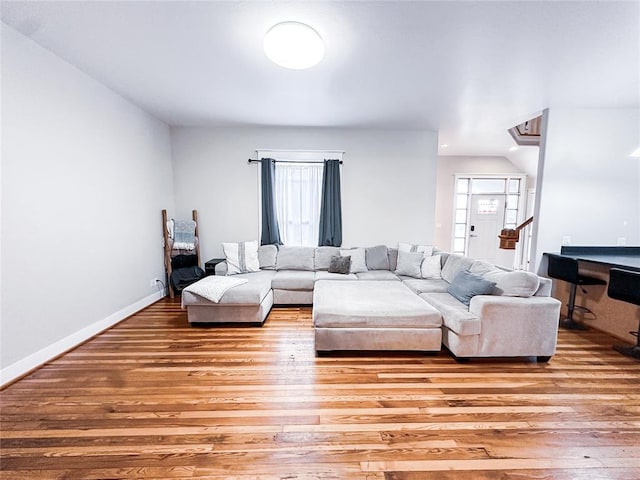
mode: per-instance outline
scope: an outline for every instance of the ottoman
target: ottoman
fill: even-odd
[[[349,350],[394,350],[437,351],[441,349],[442,332],[441,331],[442,319],[439,311],[420,298],[401,282],[395,281],[346,281],[322,280],[315,283],[313,305],[313,317],[316,351]]]
[[[230,289],[226,291],[218,303],[213,302],[190,292],[182,291],[182,304],[187,310],[190,325],[201,323],[249,323],[262,326],[273,304],[273,293],[271,289],[271,282],[275,272],[271,271],[261,271],[247,274],[238,274],[236,278],[246,278],[248,282]]]

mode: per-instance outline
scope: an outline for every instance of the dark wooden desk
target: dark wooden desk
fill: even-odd
[[[634,246],[623,247],[615,246],[562,246],[560,255],[570,257],[580,261],[593,263],[635,271],[640,271],[640,247]]]
[[[607,292],[607,287],[592,288],[590,292],[582,296],[582,304],[588,307],[596,317],[589,319],[589,324],[597,329],[610,334],[626,342],[636,343],[636,339],[628,333],[637,327],[637,307],[608,297]],[[602,247],[596,246],[591,247],[581,246],[564,246],[559,254],[578,261],[580,266],[590,275],[596,276],[608,282],[611,268],[614,267],[632,271],[640,271],[640,246],[620,247],[606,246]],[[554,282],[554,297],[564,302],[569,295],[568,286],[565,282]]]

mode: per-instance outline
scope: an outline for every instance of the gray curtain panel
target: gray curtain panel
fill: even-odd
[[[282,243],[279,230],[275,202],[275,193],[274,189],[275,179],[275,160],[270,158],[261,158],[261,184],[262,206],[262,222],[261,245],[281,245]]]
[[[342,242],[341,190],[340,187],[340,160],[325,160],[324,164],[322,194],[319,229],[319,246],[341,246]]]

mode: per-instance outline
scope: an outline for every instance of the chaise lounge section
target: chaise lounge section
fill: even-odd
[[[240,285],[228,290],[223,296],[218,303],[214,303],[196,294],[186,291],[182,291],[182,304],[187,308],[189,324],[208,323],[249,323],[262,325],[274,303],[274,294],[272,288],[272,282],[275,272],[267,270],[258,272],[238,274],[237,277],[247,279],[247,283]]]

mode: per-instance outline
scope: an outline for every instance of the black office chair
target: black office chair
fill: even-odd
[[[569,301],[567,305],[568,311],[567,318],[560,322],[560,327],[567,329],[578,330],[585,330],[588,328],[582,323],[576,322],[573,318],[573,313],[576,308],[589,313],[594,313],[585,307],[575,306],[575,299],[577,286],[580,286],[583,292],[587,293],[583,286],[588,285],[606,285],[606,281],[598,278],[585,275],[579,273],[579,266],[577,260],[566,256],[551,254],[547,254],[548,262],[548,276],[557,279],[570,283],[571,287]]]
[[[640,306],[640,272],[631,271],[615,268],[610,269],[610,276],[608,290],[608,296],[611,298],[634,304]],[[637,332],[631,331],[630,333],[638,338],[636,345],[631,346],[621,345],[613,345],[615,350],[627,356],[640,359],[640,339],[639,335],[640,329],[640,324]]]

